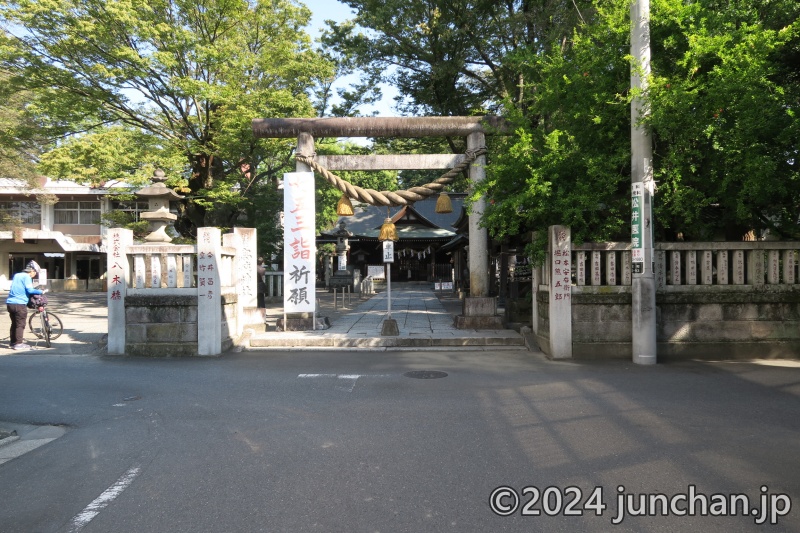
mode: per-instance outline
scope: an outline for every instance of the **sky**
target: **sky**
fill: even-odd
[[[312,38],[316,38],[325,27],[324,21],[329,19],[339,22],[352,18],[353,14],[351,9],[337,0],[297,0],[307,6],[313,13],[310,26],[308,27],[308,31]],[[392,109],[394,102],[393,98],[396,92],[392,87],[384,85],[381,87],[383,95],[382,101],[373,106],[364,106],[360,108],[362,115],[369,115],[374,111],[378,111],[378,116],[398,116],[398,113]],[[336,85],[339,87],[345,87],[348,83],[347,78],[343,78],[342,82]],[[356,81],[354,77],[351,81]]]

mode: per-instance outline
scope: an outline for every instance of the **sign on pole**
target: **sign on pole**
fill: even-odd
[[[388,241],[383,241],[383,263],[394,263],[394,242],[390,240],[386,240]]]
[[[643,204],[644,200],[644,184],[640,182],[636,182],[632,184],[632,195],[631,199],[632,203],[631,236],[632,258],[632,271],[636,274],[640,274],[644,272],[645,250]]]
[[[315,199],[314,176],[312,172],[284,173],[284,313],[315,312],[315,285],[316,281],[315,264]]]

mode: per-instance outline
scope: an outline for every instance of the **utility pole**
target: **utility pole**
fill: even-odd
[[[650,114],[645,97],[650,71],[650,57],[649,0],[632,0],[630,9],[631,23],[631,54],[633,61],[631,68],[631,88],[634,94],[631,105],[632,218],[631,223],[632,265],[633,272],[632,285],[632,350],[633,362],[637,364],[655,364],[657,351],[656,336],[656,294],[652,211],[654,187],[652,164],[652,139],[641,121]]]

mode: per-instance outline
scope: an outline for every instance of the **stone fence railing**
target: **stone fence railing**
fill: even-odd
[[[800,253],[800,242],[752,242],[690,242],[656,243],[654,253],[656,291],[658,356],[705,357],[800,357],[800,289],[798,268]],[[534,299],[532,325],[540,347],[552,357],[627,357],[631,354],[632,324],[631,288],[632,280],[631,246],[627,243],[587,243],[573,246],[568,227],[554,226],[549,229],[549,245],[545,264],[533,270]]]
[[[798,279],[798,253],[800,249],[800,242],[691,242],[655,243],[655,269],[657,290],[691,290],[692,286],[763,285],[795,285]],[[573,291],[580,291],[585,287],[628,287],[632,284],[631,247],[629,243],[588,243],[572,246],[570,256],[571,265],[570,274]],[[550,285],[550,269],[544,269],[541,284]]]
[[[284,273],[280,271],[267,271],[265,275],[265,282],[266,290],[265,294],[266,298],[283,298]]]
[[[222,235],[218,228],[198,228],[198,245],[134,245],[131,231],[117,228],[109,230],[107,285],[109,326],[108,354],[175,355],[217,355],[232,345],[234,339],[243,334],[245,324],[263,321],[256,307],[256,234],[254,229],[236,227],[232,233]]]

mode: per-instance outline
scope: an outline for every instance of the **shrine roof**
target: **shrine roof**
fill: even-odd
[[[452,213],[436,213],[435,208],[438,195],[434,195],[412,205],[388,208],[388,215],[394,222],[399,236],[402,240],[411,239],[451,239],[455,234],[453,225],[460,215],[466,194],[462,193],[451,193],[450,196],[453,209]],[[333,227],[322,232],[322,237],[332,237],[338,229],[339,222],[344,221],[347,230],[353,233],[353,238],[362,237],[371,239],[379,236],[380,228],[387,216],[387,208],[364,204],[354,203],[354,215],[347,217],[339,217]]]

